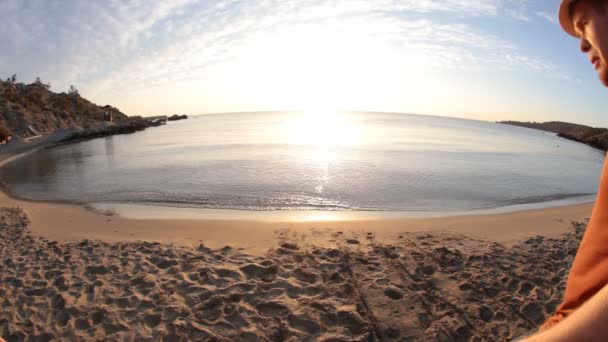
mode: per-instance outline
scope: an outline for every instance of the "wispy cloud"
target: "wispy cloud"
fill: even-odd
[[[392,55],[391,62],[415,69],[419,67],[457,69],[512,66],[538,72],[554,71],[556,67],[541,62],[509,40],[471,25],[468,18],[508,16],[516,20],[531,21],[533,15],[551,20],[546,12],[528,12],[528,3],[523,0],[259,0],[225,0],[219,1],[171,0],[156,2],[140,0],[97,2],[69,0],[58,2],[5,0],[0,3],[0,19],[3,23],[0,38],[6,48],[0,61],[1,71],[7,73],[23,71],[52,81],[56,89],[65,89],[72,82],[93,96],[176,82],[194,82],[217,77],[218,72],[237,68],[245,62],[256,68],[252,61],[273,60],[278,55],[290,56],[296,65],[310,63],[311,54],[290,54],[282,48],[300,51],[316,49],[325,56],[350,56],[359,63],[367,63],[360,56],[363,41]],[[335,62],[340,69],[337,59],[327,58],[327,63]]]
[[[543,11],[540,11],[536,12],[536,14],[537,16],[546,20],[552,23],[557,23],[558,21],[557,14]]]

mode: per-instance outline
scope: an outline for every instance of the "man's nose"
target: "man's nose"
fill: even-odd
[[[581,38],[580,46],[580,50],[584,53],[588,53],[591,47],[590,43],[589,42],[586,38]]]

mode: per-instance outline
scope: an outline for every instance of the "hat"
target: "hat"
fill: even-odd
[[[572,20],[571,11],[571,6],[579,0],[562,0],[559,9],[559,21],[563,29],[569,34],[577,38],[579,38],[575,30],[574,24]]]

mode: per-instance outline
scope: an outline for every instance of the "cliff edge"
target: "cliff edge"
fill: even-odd
[[[608,151],[608,129],[604,128],[598,128],[582,125],[564,122],[555,121],[542,123],[531,122],[505,121],[501,121],[497,123],[536,129],[556,133],[560,137],[579,142],[584,143],[590,146],[604,151]]]
[[[105,111],[111,111],[114,122],[121,123],[129,120],[127,116],[118,109],[109,105],[101,106],[95,104],[80,96],[77,90],[72,87],[68,93],[56,93],[50,90],[50,85],[42,83],[38,78],[33,84],[16,83],[14,77],[5,81],[0,81],[0,124],[11,130],[14,135],[23,138],[39,134],[49,134],[59,129],[77,128],[90,129],[95,129],[103,127],[103,116]]]

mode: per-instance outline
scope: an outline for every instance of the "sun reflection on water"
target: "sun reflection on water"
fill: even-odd
[[[287,144],[310,146],[311,148],[305,150],[305,155],[301,156],[303,160],[308,160],[318,165],[318,169],[311,175],[315,178],[316,185],[313,191],[322,196],[331,179],[331,164],[337,162],[340,157],[340,148],[344,146],[352,145],[360,143],[360,138],[361,130],[353,119],[352,114],[328,110],[309,110],[295,113],[289,118],[285,131]]]

